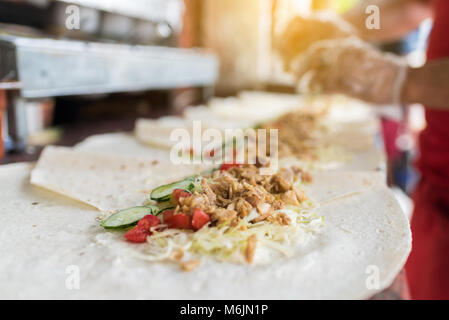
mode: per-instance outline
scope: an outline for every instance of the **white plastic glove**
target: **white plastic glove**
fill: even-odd
[[[284,64],[285,69],[289,71],[291,62],[299,55],[309,48],[313,44],[321,40],[338,39],[346,38],[356,34],[356,30],[352,25],[341,18],[337,15],[331,12],[321,11],[305,16],[297,16],[290,20],[282,33],[276,38],[276,48]]]
[[[355,97],[368,102],[379,104],[399,104],[408,69],[406,61],[398,56],[383,53],[375,48],[356,38],[348,38],[336,40],[326,40],[315,43],[307,51],[292,62],[292,71],[298,79],[298,90],[303,93],[340,93]]]

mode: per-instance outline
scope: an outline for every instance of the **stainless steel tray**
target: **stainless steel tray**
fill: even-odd
[[[6,36],[0,36],[0,81],[15,81],[20,82],[21,97],[30,98],[71,95],[108,93],[113,92],[138,91],[152,89],[167,89],[179,87],[210,86],[214,84],[218,76],[218,60],[215,55],[196,49],[185,49],[151,46],[135,46],[62,40],[40,39]]]

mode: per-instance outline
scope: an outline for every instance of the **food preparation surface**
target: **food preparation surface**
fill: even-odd
[[[98,211],[74,201],[29,185],[30,164],[16,164],[0,169],[1,181],[9,181],[2,194],[4,207],[0,219],[5,220],[1,243],[3,278],[4,287],[2,293],[3,297],[36,298],[88,298],[113,295],[131,298],[129,288],[141,284],[149,267],[146,261],[129,263],[127,256],[117,255],[116,246],[107,247],[108,239],[95,220]],[[373,258],[371,263],[381,266],[385,276],[381,280],[381,287],[390,284],[406,256],[408,241],[402,242],[402,237],[409,238],[407,228],[398,228],[405,231],[398,234],[392,231],[400,225],[407,224],[390,192],[383,186],[381,175],[352,174],[344,176],[352,182],[340,188],[342,173],[336,172],[326,177],[317,175],[317,181],[325,179],[324,185],[310,186],[319,201],[351,190],[351,185],[357,185],[362,193],[359,200],[353,202],[349,199],[341,201],[334,207],[324,206],[322,212],[329,226],[338,226],[321,240],[327,244],[316,243],[319,247],[318,251],[312,250],[306,257],[276,263],[275,268],[289,273],[294,264],[305,271],[313,265],[314,275],[304,283],[312,286],[323,280],[328,284],[343,277],[345,281],[333,282],[333,286],[318,286],[321,290],[314,290],[316,297],[331,298],[340,292],[342,298],[367,298],[369,291],[365,287],[365,269],[352,266],[365,266],[367,255]],[[153,297],[154,292],[163,292],[177,298],[198,287],[208,288],[209,281],[219,281],[220,277],[201,277],[201,273],[196,275],[174,272],[174,267],[151,266],[152,275],[170,272],[174,278],[163,277],[165,290],[132,290],[135,295]],[[257,281],[258,277],[265,279],[264,273],[267,267],[251,269],[250,273],[243,272],[239,267],[233,265],[231,275],[237,278],[244,277],[251,281],[253,289],[267,284]],[[81,269],[81,290],[67,290],[65,286],[67,275],[66,267],[75,265]],[[287,298],[287,292],[279,288],[292,287],[281,274],[277,274],[279,280],[269,286],[276,284],[278,297],[270,294],[270,298]],[[368,242],[360,241],[359,236],[377,234],[369,228],[379,228],[379,234],[385,232],[384,236],[374,237]],[[308,293],[289,290],[288,298],[307,297]],[[387,220],[376,214],[372,210],[385,210],[393,214]],[[261,298],[260,293],[271,290],[244,290],[245,294]],[[178,288],[180,283],[184,284],[181,291],[167,293],[168,288]],[[295,272],[294,280],[302,282],[303,272]],[[206,264],[204,270],[208,275],[217,273]],[[182,282],[167,284],[166,279]],[[386,243],[395,243],[393,251]],[[353,257],[349,260],[340,258],[346,255]],[[377,197],[384,199],[380,207]],[[367,176],[370,183],[363,182]],[[363,220],[372,222],[358,224]],[[374,201],[377,207],[368,204]],[[341,244],[341,249],[333,250]],[[341,264],[340,268],[335,268],[336,264]],[[217,297],[225,293],[220,291]],[[244,298],[236,294],[235,298]],[[334,262],[327,261],[336,258]],[[201,290],[195,293],[201,295]]]
[[[76,147],[76,149],[90,151],[95,150],[104,153],[113,153],[118,151],[134,153],[136,155],[148,155],[158,157],[163,157],[165,153],[157,149],[148,149],[148,147],[141,145],[133,139],[132,135],[120,133],[110,134],[103,134],[91,137],[85,140],[82,140],[92,134],[128,130],[132,128],[133,123],[129,120],[126,124],[123,121],[119,122],[101,124],[97,126],[83,126],[82,130],[76,127],[68,130],[64,140],[60,143],[63,145],[72,145],[81,141]],[[391,286],[387,289],[373,297],[373,299],[408,299],[409,297],[406,278],[404,272],[401,272]],[[371,155],[379,155],[378,150],[370,154],[375,149],[372,149],[366,152],[365,159],[362,155],[356,162],[365,169],[368,162],[371,169],[377,169],[379,164],[382,165],[382,160]],[[2,163],[9,163],[21,161],[32,161],[38,159],[39,151],[29,155],[8,155],[3,159]],[[119,148],[112,148],[115,143],[119,143]]]

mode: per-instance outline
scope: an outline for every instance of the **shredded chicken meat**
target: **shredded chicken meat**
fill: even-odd
[[[198,208],[209,215],[212,223],[217,225],[227,222],[237,224],[240,219],[247,217],[253,209],[257,209],[258,215],[252,222],[257,222],[266,220],[283,224],[289,224],[288,216],[274,216],[274,212],[283,208],[287,205],[298,205],[307,199],[304,193],[294,187],[294,183],[300,179],[310,181],[310,176],[300,168],[282,169],[277,173],[270,175],[261,175],[258,165],[244,165],[230,168],[226,171],[216,170],[209,179],[203,178],[201,182],[202,190],[186,198],[181,198],[175,211],[184,213],[191,214]]]
[[[274,121],[266,123],[261,126],[262,129],[278,129],[278,152],[280,157],[296,157],[305,160],[317,160],[317,149],[323,142],[318,138],[325,133],[326,129],[320,122],[324,112],[302,112],[292,112],[285,115]],[[269,145],[267,143],[267,154],[270,154]],[[268,137],[267,141],[270,141]]]

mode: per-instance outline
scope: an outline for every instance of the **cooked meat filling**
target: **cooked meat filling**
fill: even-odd
[[[243,218],[247,217],[255,208],[259,215],[251,221],[255,223],[266,220],[273,222],[278,222],[283,225],[290,223],[286,215],[274,215],[274,212],[283,208],[287,205],[298,205],[307,199],[304,193],[294,187],[294,183],[300,179],[310,182],[310,175],[299,168],[281,169],[278,173],[271,175],[261,175],[259,166],[253,165],[244,165],[240,167],[233,167],[226,171],[220,170],[215,171],[209,179],[203,178],[201,182],[202,190],[189,197],[179,199],[179,205],[175,208],[176,213],[183,213],[192,214],[197,208],[210,215],[212,224],[218,225],[225,222],[236,224]]]
[[[278,152],[280,157],[296,157],[305,160],[317,160],[318,156],[317,151],[318,147],[323,144],[319,137],[326,132],[326,128],[322,125],[321,120],[323,115],[322,112],[303,112],[292,112],[285,115],[274,121],[261,125],[262,129],[273,129],[278,129]],[[269,144],[267,143],[268,156],[270,155]]]

